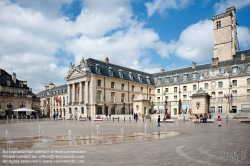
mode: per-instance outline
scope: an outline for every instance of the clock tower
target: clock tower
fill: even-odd
[[[231,60],[237,51],[239,51],[237,35],[237,32],[236,9],[235,7],[231,7],[226,9],[226,12],[215,16],[212,18],[213,22],[214,40],[214,58],[218,58],[220,62],[221,61]]]

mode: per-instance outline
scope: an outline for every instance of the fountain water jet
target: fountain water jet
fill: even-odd
[[[72,140],[72,134],[70,129],[68,132],[68,139],[71,140]]]
[[[121,136],[117,136],[119,137],[123,137],[121,138],[125,137],[124,134],[124,128],[125,127],[121,128]]]
[[[100,132],[99,129],[99,125],[96,125],[96,138],[98,139],[102,137],[99,137]]]

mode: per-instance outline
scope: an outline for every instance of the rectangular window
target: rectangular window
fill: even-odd
[[[165,88],[165,92],[168,92],[168,88]]]
[[[207,83],[204,84],[204,89],[208,89],[209,88],[209,84]]]
[[[215,113],[215,107],[213,107],[215,106],[211,107],[211,113]]]
[[[247,100],[250,100],[250,89],[247,89]]]
[[[223,101],[223,92],[218,92],[218,101],[221,102]]]
[[[197,85],[193,85],[193,90],[197,90]]]
[[[174,87],[174,92],[177,92],[177,87]]]
[[[135,91],[135,88],[133,84],[132,87],[132,91]]]
[[[111,82],[111,88],[114,89],[114,82]]]
[[[125,89],[125,85],[123,84],[121,84],[121,90],[124,90]]]
[[[72,114],[72,111],[70,107],[69,110],[69,114]]]
[[[141,87],[141,93],[143,93],[143,87]]]
[[[183,100],[187,100],[187,95],[183,95]]]
[[[237,100],[237,90],[233,90],[232,93],[232,100],[235,101]]]
[[[150,103],[152,99],[150,96],[149,99]]]
[[[149,94],[151,94],[151,89],[149,89]]]
[[[160,89],[157,89],[157,93],[160,93]]]
[[[183,91],[187,91],[187,86],[183,86]]]
[[[125,94],[123,92],[121,95],[121,102],[124,103],[125,101]]]
[[[97,101],[100,102],[101,102],[102,96],[102,91],[99,91],[98,89],[97,94]]]
[[[223,82],[218,82],[218,86],[219,88],[223,88]]]
[[[232,82],[232,86],[237,86],[237,80],[233,80]]]
[[[157,97],[157,101],[159,104],[160,100],[160,97]]]
[[[98,80],[98,87],[101,87],[101,80]]]
[[[81,107],[81,114],[84,114],[84,107]]]
[[[115,92],[111,92],[111,102],[114,103],[115,101]]]
[[[132,102],[135,98],[135,95],[133,93],[132,96]]]
[[[220,28],[221,28],[221,21],[217,21],[216,24],[217,29]]]
[[[165,101],[168,101],[169,99],[169,97],[167,96],[165,96]]]
[[[248,78],[247,81],[247,85],[250,85],[250,78]]]
[[[222,106],[219,106],[218,109],[218,113],[222,113]]]
[[[10,94],[12,92],[10,91],[12,90],[8,89],[5,91]]]
[[[177,103],[177,95],[174,95],[174,99],[176,105]]]
[[[174,108],[174,115],[177,115],[177,108]]]

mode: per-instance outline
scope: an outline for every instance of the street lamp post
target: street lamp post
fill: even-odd
[[[181,95],[181,91],[179,86],[179,114],[181,114],[181,96],[180,98]]]

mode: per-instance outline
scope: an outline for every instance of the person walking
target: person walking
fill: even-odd
[[[160,127],[160,114],[158,117],[158,123],[157,127]]]
[[[221,126],[221,120],[222,120],[219,115],[217,119],[218,125],[219,126]]]

